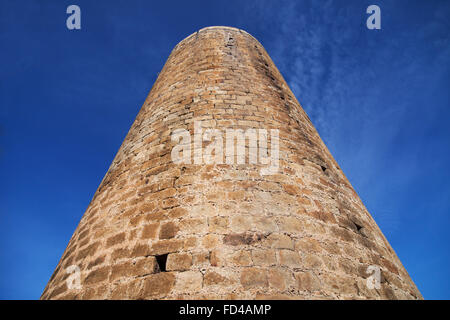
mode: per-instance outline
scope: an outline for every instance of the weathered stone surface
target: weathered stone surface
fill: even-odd
[[[125,239],[125,232],[121,232],[123,233],[120,233],[107,239],[107,245],[108,247],[116,245],[123,242]]]
[[[175,274],[167,272],[162,272],[164,273],[159,273],[151,275],[145,278],[142,291],[138,294],[144,299],[153,298],[161,298],[168,294],[172,289],[175,283]]]
[[[260,241],[263,237],[263,235],[262,234],[252,233],[244,233],[238,234],[232,233],[234,234],[229,234],[224,237],[224,243],[232,246],[245,245],[250,245]]]
[[[149,224],[144,226],[142,233],[142,239],[152,239],[156,238],[157,234],[157,231],[159,227],[159,224],[155,223],[151,224]]]
[[[317,291],[321,289],[321,286],[319,278],[312,272],[311,271],[308,271],[304,272],[299,272],[295,274],[295,277],[298,283],[297,283],[299,290],[313,291]]]
[[[111,267],[104,267],[97,269],[90,272],[86,278],[84,279],[84,283],[88,284],[99,283],[104,281],[107,280],[110,272]]]
[[[209,219],[209,230],[210,232],[219,233],[224,233],[228,232],[229,221],[228,217],[224,217],[216,216],[218,217],[213,217]]]
[[[207,264],[211,263],[210,262],[210,252],[208,251],[202,251],[204,252],[199,252],[193,253],[193,265],[197,265],[199,266]]]
[[[132,275],[133,267],[132,261],[128,261],[112,266],[112,270],[110,278],[110,282],[120,278],[130,276]]]
[[[205,274],[203,279],[203,283],[205,286],[218,285],[228,285],[230,282],[230,280],[226,277],[218,273],[213,271],[210,271]]]
[[[159,272],[159,268],[157,263],[155,257],[151,256],[139,260],[137,261],[133,261],[132,273],[134,276],[138,276],[138,277]]]
[[[321,251],[321,246],[319,242],[315,239],[313,238],[305,238],[298,240],[295,244],[295,250],[301,252],[312,252],[317,253]]]
[[[303,254],[303,261],[305,268],[312,269],[316,269],[322,266],[322,261],[320,257],[314,254],[305,253],[307,254]]]
[[[227,27],[209,27],[196,32],[179,43],[173,50],[72,237],[42,295],[41,299],[207,299],[211,298],[242,299],[330,299],[422,299],[420,293],[324,144],[311,122],[261,44],[245,31]],[[229,163],[223,155],[221,163],[211,163],[215,138],[196,144],[194,140],[195,123],[202,125],[200,137],[205,138],[206,128],[220,132],[225,149],[227,129],[240,129],[246,134],[263,129],[269,134],[267,148],[246,139],[244,163]],[[261,169],[268,168],[257,156],[272,150],[271,128],[279,131],[279,169],[272,174],[262,174]],[[191,149],[191,160],[185,163],[172,161],[172,153],[181,141],[172,140],[174,131],[184,129],[192,141],[184,141]],[[367,270],[370,265],[382,268],[382,288],[378,290],[367,288]],[[80,268],[82,289],[74,291],[67,287],[68,269],[72,264]],[[255,155],[258,162],[249,163]]]
[[[143,282],[141,279],[131,280],[132,281],[122,283],[118,283],[115,287],[112,288],[112,292],[110,298],[110,299],[117,300],[133,299],[137,299],[141,298],[140,295],[141,289]],[[83,299],[93,299],[95,296],[95,292],[90,292],[89,296],[83,296]]]
[[[242,285],[244,289],[257,288],[264,288],[268,286],[267,272],[265,269],[255,268],[247,268],[242,271],[240,280]]]
[[[180,272],[176,274],[176,285],[175,290],[181,292],[193,293],[201,289],[203,285],[203,277],[200,271],[186,271],[184,272]]]
[[[212,266],[219,267],[223,267],[227,265],[227,260],[224,254],[224,251],[220,250],[212,250],[210,256],[210,262]]]
[[[233,264],[239,266],[248,266],[252,265],[252,260],[250,252],[247,250],[238,250],[232,254],[230,259]]]
[[[156,242],[152,244],[150,248],[146,251],[146,255],[160,255],[175,252],[179,250],[179,249],[183,247],[184,243],[182,240],[174,239],[169,239],[167,240],[161,240]]]
[[[169,239],[175,237],[179,229],[177,225],[173,222],[166,222],[168,223],[164,223],[161,227],[159,237],[161,239]]]
[[[168,255],[167,260],[167,267],[166,267],[168,271],[181,271],[188,270],[192,264],[192,257],[190,254],[184,253],[173,253]]]
[[[268,279],[270,288],[274,288],[280,291],[281,292],[286,290],[290,287],[289,286],[293,285],[293,280],[294,280],[292,275],[291,272],[281,268],[271,268],[268,272]]]
[[[203,234],[207,232],[208,226],[207,219],[205,218],[196,218],[194,219],[183,219],[180,223],[180,230],[182,233],[193,234],[191,233],[198,234]]]
[[[289,267],[294,268],[299,268],[301,265],[300,259],[300,255],[296,251],[290,250],[281,250],[279,251],[280,261],[280,265]]]
[[[276,265],[277,262],[276,257],[275,250],[265,249],[254,249],[256,250],[252,250],[252,260],[254,265],[257,266],[269,266]]]
[[[279,249],[294,249],[294,244],[291,238],[288,236],[284,234],[279,234],[273,233],[275,234],[270,234],[265,240],[265,245],[266,245],[272,248]]]

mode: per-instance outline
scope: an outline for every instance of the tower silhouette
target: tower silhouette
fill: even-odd
[[[207,299],[211,298],[272,299],[422,299],[421,295],[398,258],[322,141],[313,125],[261,44],[245,31],[228,27],[207,27],[187,37],[174,48],[110,167],[74,233],[40,299]],[[227,148],[228,132],[244,132],[245,154]],[[275,167],[268,171],[261,155],[266,151],[270,159],[278,150]],[[222,155],[217,147],[209,158],[207,151],[211,145],[224,147]],[[215,145],[222,133],[224,141]],[[178,154],[187,156],[180,161]],[[272,147],[278,142],[277,151]]]

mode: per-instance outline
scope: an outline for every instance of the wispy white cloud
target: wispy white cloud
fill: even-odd
[[[364,4],[330,1],[256,1],[248,5],[248,10],[258,23],[262,35],[271,35],[263,43],[327,145],[348,176],[358,192],[367,198],[363,200],[369,208],[378,208],[374,215],[379,223],[385,225],[386,233],[394,233],[402,218],[398,203],[383,203],[387,190],[399,186],[404,188],[420,179],[422,143],[404,145],[407,133],[418,134],[416,140],[439,120],[435,113],[420,115],[422,111],[418,104],[427,102],[426,97],[433,96],[433,88],[438,86],[439,79],[448,75],[450,60],[449,33],[439,34],[449,23],[444,9],[435,6],[432,10],[431,19],[423,18],[418,29],[403,22],[416,19],[403,5],[384,1],[382,6],[383,22],[381,31],[368,31],[365,26],[366,14]],[[420,125],[412,122],[422,121]]]

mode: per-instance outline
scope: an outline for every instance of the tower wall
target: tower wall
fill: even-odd
[[[41,299],[180,299],[243,298],[358,299],[362,298],[389,299],[420,299],[421,295],[392,249],[320,138],[315,129],[262,45],[248,33],[238,29],[226,27],[209,27],[190,35],[174,48],[109,169],[81,220],[42,295]],[[192,134],[191,149],[192,160],[200,147],[194,145],[195,123],[200,121],[204,132],[209,127],[223,132],[227,129],[277,129],[279,133],[279,169],[271,174],[262,174],[262,163],[250,164],[250,153],[258,152],[247,144],[245,164],[212,163],[184,164],[174,163],[172,152],[177,143],[170,138],[176,129],[186,129]],[[367,287],[367,268],[372,265],[379,266],[382,274],[380,289]],[[75,274],[66,271],[73,265],[80,270],[80,287],[72,287],[67,280]],[[202,153],[209,143],[203,140]],[[269,134],[269,145],[275,141]]]

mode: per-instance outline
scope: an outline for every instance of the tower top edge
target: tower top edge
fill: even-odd
[[[238,32],[249,36],[259,43],[259,42],[256,38],[246,31],[245,30],[234,27],[226,26],[209,26],[200,29],[189,35],[180,41],[178,43],[175,47],[175,48],[183,44],[184,42],[193,37],[199,33],[207,32],[224,31],[229,31]]]

